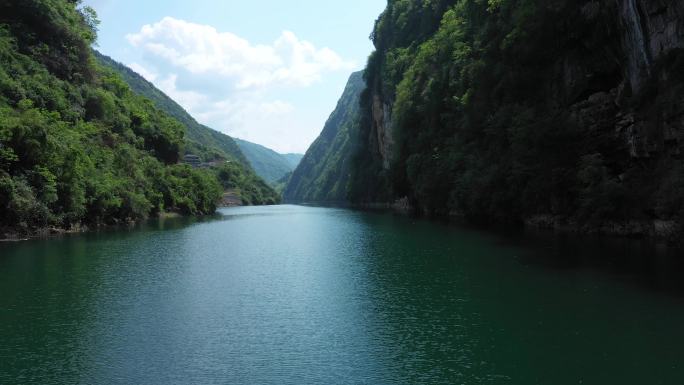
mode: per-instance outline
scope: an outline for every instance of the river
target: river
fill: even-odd
[[[637,241],[493,233],[388,214],[299,206],[226,208],[211,218],[157,220],[132,229],[68,236],[56,239],[0,244],[0,384],[554,384],[684,384],[684,269],[677,252]]]

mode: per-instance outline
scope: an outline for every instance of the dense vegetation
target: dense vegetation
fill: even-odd
[[[355,136],[358,131],[358,122],[360,106],[360,96],[365,87],[362,71],[352,74],[334,112],[330,116],[321,134],[314,142],[290,178],[283,192],[283,200],[291,202],[341,202],[346,201],[352,155],[354,151],[353,144],[359,141]]]
[[[278,192],[250,169],[239,163],[231,161],[228,161],[218,166],[210,168],[219,181],[224,190],[228,191],[240,199],[244,205],[271,205],[280,203],[281,199]]]
[[[135,221],[166,211],[175,211],[185,214],[204,214],[213,212],[222,192],[221,184],[229,184],[225,178],[218,179],[213,172],[194,169],[179,163],[185,144],[185,126],[156,108],[151,101],[134,93],[116,73],[97,64],[93,59],[90,47],[96,38],[97,17],[91,8],[77,9],[78,1],[54,0],[24,0],[0,3],[0,228],[7,232],[27,232],[42,228],[68,228]]]
[[[279,180],[296,168],[303,155],[296,154],[281,154],[263,146],[243,140],[235,139],[239,147],[257,174],[267,182],[273,185]]]
[[[150,99],[157,108],[175,118],[187,128],[187,135],[184,145],[184,152],[199,156],[203,161],[216,163],[222,165],[213,170],[213,174],[218,177],[221,185],[239,197],[244,204],[251,205],[274,204],[280,202],[280,195],[260,178],[251,167],[250,163],[236,143],[231,137],[200,124],[179,105],[141,76],[130,69],[106,56],[95,52],[95,56],[103,66],[117,73],[130,87],[135,93]]]
[[[638,12],[627,13],[619,2],[516,0],[390,0],[371,36],[377,50],[370,56],[365,74],[367,89],[362,96],[355,156],[347,195],[354,203],[391,202],[405,196],[414,208],[431,215],[460,215],[477,222],[517,222],[543,216],[570,224],[615,223],[629,221],[680,221],[684,212],[684,164],[681,157],[681,95],[684,90],[682,37],[673,32],[656,47],[648,46],[649,28],[667,23],[681,26],[681,5],[639,0]],[[645,56],[650,66],[634,67],[634,53]],[[320,185],[314,182],[309,191]]]

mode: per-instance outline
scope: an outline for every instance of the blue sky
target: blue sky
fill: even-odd
[[[280,152],[304,152],[320,132],[328,116],[332,112],[350,73],[362,69],[373,47],[368,38],[375,20],[385,7],[386,0],[351,0],[337,1],[303,0],[290,1],[274,0],[249,1],[187,0],[147,1],[133,0],[84,0],[85,4],[95,8],[101,21],[98,50],[131,67],[172,97],[202,123],[233,136],[259,143]]]

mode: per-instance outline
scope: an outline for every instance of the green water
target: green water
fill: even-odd
[[[281,206],[277,207],[225,209],[212,218],[197,221],[182,219],[155,222],[130,231],[117,231],[0,245],[0,384],[587,384],[684,384],[684,304],[679,256],[642,243],[621,240],[612,242],[494,234],[384,214],[363,213],[339,209]]]

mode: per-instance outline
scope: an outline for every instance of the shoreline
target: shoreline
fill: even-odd
[[[676,220],[645,219],[609,220],[597,222],[580,222],[564,217],[547,214],[541,214],[524,218],[520,222],[525,231],[547,231],[559,234],[573,234],[587,236],[600,236],[631,239],[647,239],[664,241],[676,245],[682,243],[681,237],[684,231],[684,226]],[[428,219],[444,220],[454,223],[458,223],[493,229],[505,227],[514,228],[516,224],[492,223],[482,226],[467,220],[461,213],[451,212],[443,215],[431,216],[417,209],[409,203],[408,199],[404,198],[391,203],[387,202],[377,202],[357,204],[346,202],[286,202],[290,204],[310,205],[325,207],[340,207],[366,211],[384,211],[407,216],[415,216]]]
[[[593,223],[580,223],[563,217],[546,214],[528,217],[521,221],[522,226],[524,231],[538,232],[550,232],[556,234],[572,234],[584,236],[601,236],[628,239],[644,239],[658,241],[665,241],[669,244],[676,245],[682,245],[681,236],[684,228],[679,222],[672,220],[639,220],[605,221]],[[130,228],[152,219],[164,220],[182,218],[187,217],[177,212],[163,212],[156,216],[143,220],[117,224],[110,224],[93,226],[79,225],[70,228],[48,227],[37,229],[19,231],[11,228],[0,229],[0,243],[7,243],[20,242],[38,239],[46,239],[57,238],[67,235],[81,234],[110,229]],[[516,225],[496,224],[478,225],[453,212],[442,216],[430,216],[418,211],[405,200],[401,200],[394,203],[376,203],[354,204],[346,202],[285,202],[281,204],[288,204],[323,207],[340,207],[354,210],[390,212],[404,216],[413,216],[433,220],[444,220],[448,222],[475,226],[479,228],[491,229],[512,228]],[[216,209],[223,208],[240,207],[242,204],[228,204],[224,201]]]
[[[21,242],[36,239],[49,239],[71,234],[78,234],[91,231],[91,229],[85,225],[81,225],[70,229],[51,227],[36,229],[22,231],[18,231],[11,229],[4,229],[0,230],[0,243],[4,243]]]
[[[181,218],[186,216],[176,212],[162,212],[156,216],[145,219],[115,224],[110,224],[90,225],[80,224],[67,228],[54,227],[54,226],[35,229],[29,229],[18,231],[17,229],[7,228],[0,229],[0,243],[6,243],[21,242],[40,239],[53,239],[68,235],[91,233],[102,230],[120,229],[125,228],[130,228],[152,219],[157,219],[161,220]]]
[[[94,225],[90,226],[82,224],[70,228],[50,227],[35,229],[19,230],[12,228],[0,228],[0,243],[8,243],[21,242],[40,239],[53,239],[68,235],[91,233],[104,230],[129,229],[150,220],[161,220],[176,219],[194,217],[207,217],[216,214],[220,208],[243,207],[241,199],[237,205],[238,202],[233,201],[228,204],[221,202],[214,213],[203,215],[187,216],[177,212],[172,211],[159,213],[158,215],[137,221],[132,221],[123,223]]]

